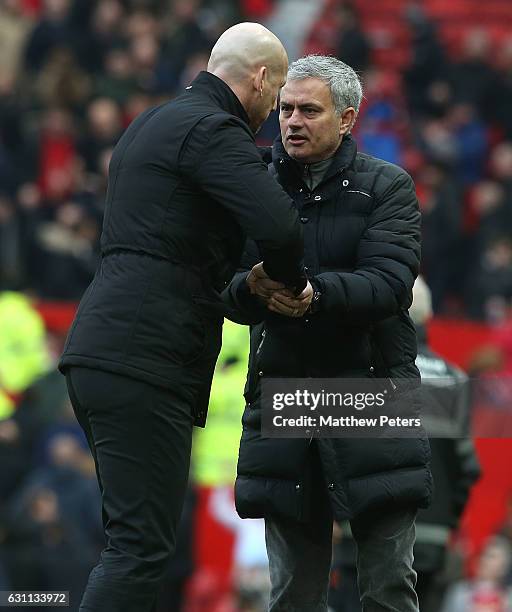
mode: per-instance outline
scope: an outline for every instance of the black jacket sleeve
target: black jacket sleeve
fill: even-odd
[[[264,303],[256,296],[250,293],[249,288],[246,282],[247,275],[254,265],[260,263],[262,259],[258,247],[255,242],[251,240],[247,240],[244,252],[240,264],[239,269],[222,295],[223,301],[229,306],[229,311],[228,318],[237,323],[249,325],[254,325],[264,320],[269,312]]]
[[[180,160],[181,170],[187,174],[192,181],[232,213],[245,233],[257,243],[262,255],[266,273],[272,278],[282,282],[297,292],[302,291],[306,284],[303,262],[303,250],[302,231],[294,204],[279,185],[270,177],[248,129],[237,119],[214,115],[204,119],[192,130]]]
[[[342,315],[345,320],[364,321],[377,321],[396,314],[400,309],[409,307],[413,283],[419,271],[420,251],[420,213],[413,182],[407,173],[402,172],[395,178],[376,203],[374,211],[369,218],[367,227],[359,244],[356,264],[353,272],[327,272],[316,275],[311,281],[314,286],[322,292],[320,307],[321,311],[336,313]]]

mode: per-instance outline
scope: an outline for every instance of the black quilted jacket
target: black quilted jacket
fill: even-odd
[[[62,371],[71,366],[82,366],[112,372],[170,388],[189,397],[197,425],[204,425],[212,375],[220,346],[223,304],[219,296],[238,268],[246,236],[253,238],[264,252],[265,264],[276,278],[298,289],[305,285],[302,267],[302,228],[291,200],[270,177],[256,147],[245,110],[231,89],[213,74],[202,72],[178,98],[143,113],[130,125],[114,149],[109,168],[109,181],[101,241],[102,258],[94,279],[84,296],[69,334],[60,365]]]
[[[312,284],[322,292],[319,312],[298,320],[269,314],[248,292],[245,282],[247,271],[262,258],[257,246],[250,241],[246,247],[243,268],[229,286],[226,298],[239,312],[238,320],[251,324],[251,351],[248,377],[245,392],[247,404],[244,414],[236,487],[237,509],[242,517],[257,517],[272,513],[300,519],[307,515],[307,492],[310,480],[307,464],[309,439],[266,439],[260,435],[260,381],[265,377],[345,377],[390,376],[400,384],[400,379],[420,379],[415,363],[416,339],[414,327],[408,316],[412,287],[419,268],[420,246],[420,215],[413,182],[407,173],[397,166],[357,152],[354,140],[350,136],[343,141],[322,183],[311,193],[302,180],[301,168],[287,155],[280,140],[274,142],[271,172],[295,201],[304,228],[305,262]],[[345,439],[317,440],[323,467],[323,474],[337,519],[351,517],[370,507],[390,503],[428,506],[431,490],[430,451],[427,439]]]

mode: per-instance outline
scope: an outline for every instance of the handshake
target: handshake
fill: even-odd
[[[282,283],[272,280],[266,273],[263,268],[263,263],[259,263],[252,268],[247,277],[246,282],[251,293],[262,299],[266,304],[268,309],[279,314],[296,318],[302,317],[308,310],[311,304],[314,293],[313,289],[309,281],[304,289],[299,295],[295,295]]]

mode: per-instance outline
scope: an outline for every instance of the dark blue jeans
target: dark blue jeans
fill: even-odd
[[[70,396],[76,416],[86,435],[94,458],[101,492],[106,545],[96,567],[92,570],[79,612],[149,612],[154,609],[158,589],[175,546],[177,524],[181,514],[188,477],[192,432],[191,402],[177,393],[126,377],[90,369],[76,367],[69,370],[66,376]]]
[[[332,516],[327,495],[319,486],[312,499],[314,510],[310,519],[306,524],[273,517],[266,519],[266,540],[269,559],[271,583],[270,612],[327,612],[327,601],[332,549]],[[406,508],[382,508],[378,510],[363,513],[351,521],[351,527],[358,549],[357,560],[358,584],[363,612],[418,612],[418,602],[415,590],[416,574],[412,567],[416,509]]]

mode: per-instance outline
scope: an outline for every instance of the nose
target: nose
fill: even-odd
[[[300,110],[296,108],[293,112],[291,116],[289,117],[288,122],[289,126],[293,128],[296,127],[300,127],[303,125],[302,116]]]

